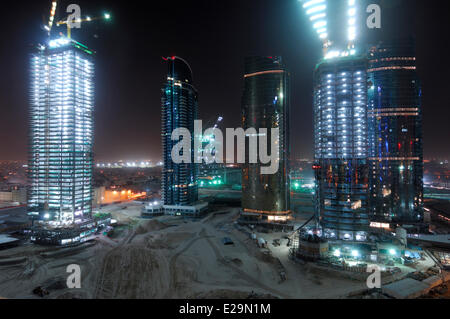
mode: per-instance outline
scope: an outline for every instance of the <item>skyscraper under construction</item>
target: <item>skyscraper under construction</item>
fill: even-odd
[[[369,62],[368,77],[370,85],[368,92],[369,98],[368,103],[370,184],[370,211],[374,222],[408,224],[421,223],[423,218],[423,162],[422,129],[421,85],[417,73],[414,40],[398,40],[390,43],[381,43],[371,48],[369,55]]]
[[[355,47],[360,3],[355,0],[346,1],[345,15],[347,35],[347,44],[329,41],[328,15],[337,13],[333,2],[325,0],[303,0],[303,7],[324,45],[324,57],[319,63],[315,71],[314,106],[316,194],[316,213],[326,237],[348,240],[365,240],[371,227],[395,228],[394,223],[421,224],[423,213],[423,169],[421,91],[415,64],[414,45],[412,41],[402,41],[374,46],[368,51]]]
[[[325,237],[347,240],[366,240],[369,227],[368,200],[367,129],[367,61],[364,53],[354,46],[358,35],[357,27],[360,22],[358,18],[360,4],[355,0],[341,1],[337,7],[335,2],[324,0],[302,0],[305,12],[323,43],[324,56],[319,62],[314,71],[314,151],[316,181],[315,210],[322,232]],[[338,39],[345,34],[345,41],[331,41],[330,36]],[[329,24],[329,20],[336,20],[336,26],[332,29]],[[340,19],[335,18],[342,15]]]
[[[268,129],[266,139],[269,146],[271,142],[271,128],[279,128],[279,137],[276,144],[279,148],[278,170],[275,174],[263,175],[261,171],[262,164],[259,159],[257,163],[250,163],[249,152],[249,146],[246,147],[246,160],[243,166],[242,187],[242,219],[264,223],[283,224],[290,218],[290,191],[288,173],[288,161],[290,153],[289,134],[289,109],[290,105],[289,86],[289,73],[282,61],[282,57],[263,57],[257,56],[245,58],[244,91],[242,101],[242,122],[244,130],[255,128],[258,136],[263,133],[259,129]],[[247,132],[247,141],[251,142],[251,138]],[[258,149],[262,148],[258,139]],[[276,151],[268,148],[268,153]]]
[[[47,45],[39,45],[31,55],[31,76],[29,126],[29,177],[30,185],[28,197],[28,213],[34,219],[55,227],[64,227],[81,223],[91,217],[92,209],[93,136],[94,88],[94,68],[93,51],[77,41],[63,37],[49,41]]]
[[[195,162],[195,157],[198,155],[194,149],[194,122],[198,116],[198,94],[193,82],[192,70],[189,65],[184,59],[174,56],[166,59],[168,67],[167,81],[162,89],[162,106],[161,110],[162,132],[163,160],[164,165],[162,175],[162,197],[163,205],[170,206],[189,206],[198,201],[198,186],[197,182],[198,166]],[[172,132],[179,128],[183,128],[189,130],[191,137],[190,143],[191,149],[191,158],[190,163],[175,163],[172,157],[172,150],[178,142],[172,140]]]
[[[369,218],[367,210],[368,200],[367,131],[367,111],[366,58],[356,56],[348,56],[331,59],[325,59],[316,67],[314,86],[314,124],[315,146],[316,198],[315,205],[322,229],[326,237],[348,240],[365,240],[369,224]]]

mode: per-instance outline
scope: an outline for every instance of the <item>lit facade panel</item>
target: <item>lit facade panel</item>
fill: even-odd
[[[198,165],[194,160],[198,154],[194,147],[194,122],[198,117],[198,95],[197,91],[193,85],[192,72],[187,62],[178,57],[167,58],[168,68],[168,74],[167,81],[162,89],[162,103],[161,112],[163,161],[164,165],[162,173],[162,198],[164,205],[177,206],[188,206],[193,204],[198,201]],[[189,130],[191,134],[191,159],[190,163],[177,164],[173,162],[171,154],[173,148],[178,142],[171,139],[172,132],[178,128],[185,128]]]
[[[413,41],[398,41],[390,44],[381,44],[372,48],[369,54],[369,66],[368,73],[371,86],[368,91],[369,96],[368,111],[369,133],[370,193],[370,211],[373,220],[382,222],[419,223],[423,220],[423,164],[421,88],[416,69],[416,61]]]
[[[339,16],[338,23],[338,29],[341,29],[345,30],[346,38],[345,40],[347,49],[353,49],[358,36],[358,26],[360,22],[358,18],[360,14],[360,1],[354,0],[343,0],[339,1],[331,0],[299,0],[301,3],[304,11],[313,28],[323,42],[324,44],[324,48],[326,49],[332,44],[329,40],[337,35],[329,23],[330,21],[336,23],[329,17],[334,16]],[[332,39],[334,43],[337,39]]]
[[[50,223],[55,226],[66,226],[82,220],[91,215],[93,157],[92,153],[93,139],[94,81],[94,64],[91,51],[76,41],[66,39],[52,43],[48,46],[40,46],[31,54],[31,77],[29,133],[29,178],[30,184],[28,200],[28,212],[33,218]]]
[[[366,59],[359,57],[343,57],[322,61],[317,67],[315,73],[314,111],[315,151],[316,192],[315,207],[325,236],[335,238],[361,240],[365,239],[369,223],[367,211],[368,200],[367,131],[367,68]]]
[[[364,61],[351,58],[338,58],[321,64],[316,71],[314,102],[315,144],[315,159],[321,159],[365,159],[368,153],[367,148],[367,76]]]
[[[326,41],[328,34],[327,8],[328,7],[327,0],[301,0],[304,11],[305,10],[306,14],[311,22],[314,29],[322,40]]]
[[[358,15],[357,1],[355,0],[346,0],[348,8],[347,9],[347,34],[349,43],[352,44],[356,40],[357,34],[357,27],[356,29],[357,21],[357,13]]]
[[[248,145],[246,149],[246,160],[242,172],[242,207],[245,212],[263,215],[267,221],[275,215],[283,215],[284,220],[290,212],[289,173],[288,162],[290,152],[289,135],[290,92],[289,87],[289,73],[282,61],[281,57],[261,57],[257,56],[245,58],[244,90],[242,100],[242,123],[244,130],[254,127],[258,133],[261,128],[266,128],[269,135],[272,128],[279,128],[279,165],[278,170],[275,174],[267,175],[261,175],[261,166],[268,166],[259,162],[254,164],[250,163]],[[268,152],[270,152],[271,135],[267,137]],[[249,143],[249,137],[245,143]]]

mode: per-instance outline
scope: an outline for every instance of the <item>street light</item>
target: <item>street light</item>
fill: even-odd
[[[333,253],[334,256],[339,258],[340,256],[341,258],[341,253],[340,249],[336,249]]]

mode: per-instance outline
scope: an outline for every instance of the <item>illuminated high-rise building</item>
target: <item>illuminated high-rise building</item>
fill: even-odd
[[[278,169],[276,173],[267,175],[262,175],[261,166],[268,166],[259,162],[250,164],[249,147],[246,147],[246,158],[242,173],[242,218],[250,221],[254,220],[264,223],[285,223],[290,217],[290,195],[288,162],[290,153],[289,136],[289,110],[290,104],[289,73],[282,61],[281,57],[261,57],[257,56],[245,58],[244,91],[242,101],[242,119],[244,131],[253,128],[261,135],[260,129],[267,129],[267,144],[271,145],[271,128],[279,128],[279,137],[277,143],[279,150]],[[262,146],[258,140],[258,150]],[[268,148],[268,153],[276,151]],[[247,141],[252,141],[249,137]]]
[[[366,72],[367,66],[365,57],[346,57],[327,60],[323,60],[315,69],[314,97],[315,169],[316,175],[316,211],[325,236],[347,240],[365,240],[368,231],[369,219],[367,211],[368,199],[367,132],[367,85]]]
[[[194,162],[198,154],[194,147],[194,122],[198,116],[198,94],[193,82],[192,70],[189,65],[184,59],[177,57],[170,57],[166,59],[168,66],[168,70],[167,81],[162,89],[162,136],[163,158],[164,167],[162,173],[162,197],[163,205],[168,206],[190,206],[198,201],[198,186],[197,182],[198,170],[198,165]],[[191,137],[191,158],[190,163],[175,163],[172,158],[172,150],[179,141],[173,141],[171,137],[174,129],[184,128],[190,131]]]
[[[324,43],[328,42],[329,35],[327,15],[328,4],[328,0],[301,0],[303,3],[303,7],[309,19],[312,23],[313,27],[316,31],[320,39],[322,39]]]
[[[324,58],[315,69],[315,127],[316,213],[326,236],[350,240],[364,240],[370,226],[389,228],[392,223],[421,224],[423,217],[423,165],[421,91],[416,71],[414,45],[412,41],[399,41],[389,44],[381,44],[365,52],[355,46],[358,34],[359,16],[361,1],[353,0],[338,1],[322,0],[301,0],[306,14],[323,42]],[[336,26],[332,28],[327,24],[330,13],[335,16]],[[346,45],[340,44],[339,34],[346,34]],[[329,40],[331,32],[333,42]]]
[[[382,43],[372,48],[369,53],[369,63],[368,76],[370,85],[368,93],[369,97],[368,105],[370,182],[370,212],[374,222],[391,222],[412,224],[421,222],[423,218],[423,163],[422,128],[421,86],[416,69],[415,46],[412,40],[398,40],[391,43]]]
[[[325,237],[361,241],[366,239],[369,228],[368,200],[367,123],[367,61],[364,54],[356,49],[358,17],[358,0],[347,0],[339,2],[323,0],[302,0],[304,10],[323,43],[324,56],[316,67],[314,74],[314,150],[316,182],[315,203],[316,216]],[[331,27],[328,22],[332,13],[337,26]],[[339,39],[344,35],[345,40]]]
[[[353,0],[344,0],[340,1],[332,0],[299,0],[302,4],[305,13],[312,26],[314,31],[322,42],[324,51],[324,56],[328,58],[342,57],[355,54],[355,42],[357,41],[358,33],[357,27],[363,22],[358,18],[358,14],[363,11],[360,7],[361,1]],[[335,22],[330,24],[330,21]]]
[[[77,224],[91,217],[92,209],[93,136],[94,86],[94,69],[93,52],[80,43],[66,37],[49,41],[48,45],[38,46],[31,55],[31,76],[29,126],[29,179],[28,212],[32,218],[56,227]]]

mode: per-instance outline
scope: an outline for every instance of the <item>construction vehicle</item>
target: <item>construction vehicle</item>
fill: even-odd
[[[49,291],[44,288],[40,286],[36,287],[33,291],[32,290],[33,294],[37,295],[42,298],[48,295],[49,295]]]

